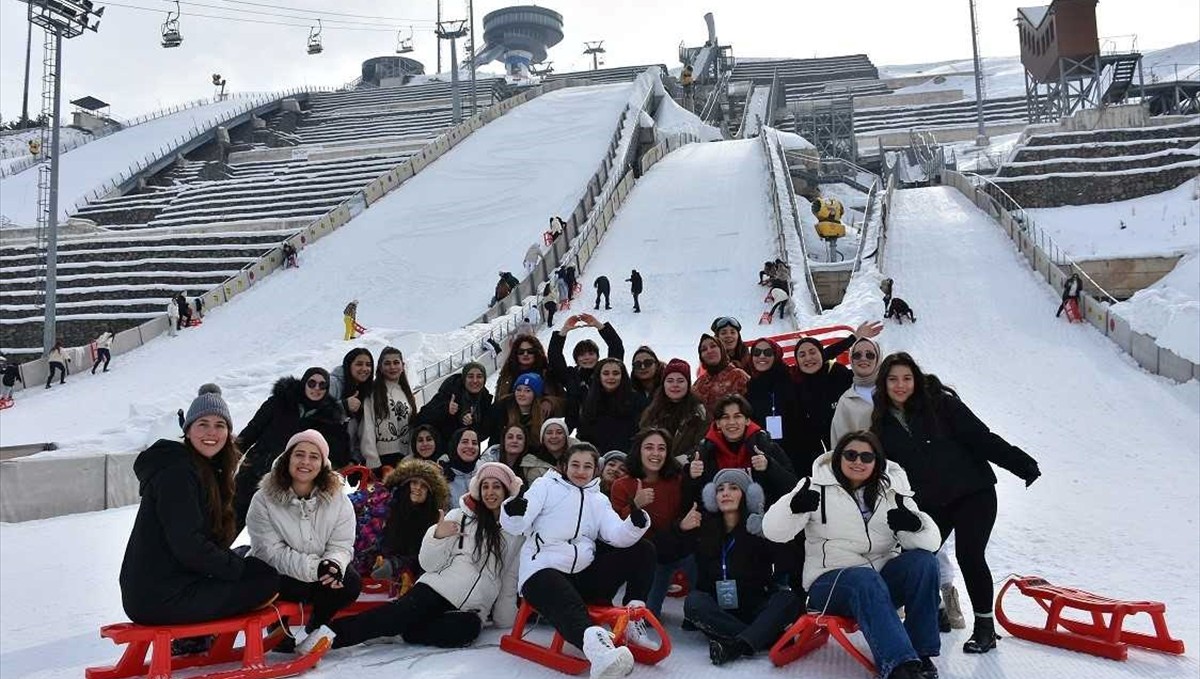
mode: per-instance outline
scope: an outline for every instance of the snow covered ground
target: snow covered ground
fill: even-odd
[[[64,213],[71,209],[74,203],[147,156],[158,156],[161,148],[181,135],[191,135],[194,127],[206,129],[216,121],[225,119],[256,101],[269,101],[271,95],[258,95],[255,99],[233,96],[223,101],[188,109],[128,128],[80,147],[63,155],[60,163],[59,206]],[[36,226],[38,172],[35,168],[30,168],[0,181],[0,213],[17,226]]]
[[[177,338],[159,337],[137,351],[116,358],[109,373],[101,375],[76,374],[51,390],[32,389],[17,394],[17,406],[0,414],[0,445],[56,439],[64,456],[138,449],[164,433],[171,433],[175,409],[188,404],[200,384],[214,380],[224,388],[237,426],[245,425],[279,376],[297,374],[310,365],[336,366],[351,345],[341,341],[343,308],[350,299],[359,299],[359,321],[373,331],[364,342],[376,352],[390,339],[409,356],[452,350],[464,343],[456,333],[487,306],[500,270],[522,271],[522,258],[530,242],[540,241],[550,215],[567,213],[573,207],[605,152],[630,92],[630,84],[559,90],[516,108],[485,127],[335,233],[300,252],[301,267],[265,278],[254,290],[207,314],[201,327],[184,332]],[[86,145],[92,148],[118,135]]]
[[[42,132],[40,128],[34,128],[0,136],[0,168],[6,171],[14,165],[23,162],[30,157],[28,143],[34,139],[40,139]],[[79,129],[64,126],[60,131],[60,149],[72,149],[82,144],[92,140],[92,134]]]
[[[719,141],[723,139],[721,131],[714,127],[705,123],[697,116],[681,106],[672,97],[663,97],[655,114],[656,132],[661,135],[690,133],[696,135],[703,141]]]
[[[1113,306],[1110,312],[1127,320],[1133,330],[1155,337],[1159,346],[1169,349],[1178,355],[1194,362],[1200,362],[1200,254],[1194,251],[1180,260],[1173,271],[1156,283],[1136,293],[1129,299]]]
[[[1200,249],[1200,179],[1194,179],[1168,191],[1129,200],[1102,204],[1031,209],[1025,210],[1038,226],[1046,231],[1060,248],[1077,260],[1164,255],[1194,252]]]
[[[974,140],[944,144],[948,160],[953,156],[957,161],[957,170],[964,172],[993,172],[1010,156],[1018,141],[1020,133],[990,136],[988,145],[980,147],[975,144]]]

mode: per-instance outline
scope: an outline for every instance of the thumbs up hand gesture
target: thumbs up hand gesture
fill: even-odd
[[[756,446],[754,448],[754,453],[751,457],[751,466],[753,470],[761,472],[766,470],[768,463],[768,459],[764,453]]]
[[[451,537],[460,533],[460,527],[457,521],[446,521],[445,516],[446,512],[443,510],[439,510],[439,515],[434,534],[434,538],[440,538]]]
[[[692,459],[689,464],[689,474],[692,479],[698,479],[704,474],[704,463],[700,456],[699,450],[696,450],[693,454]]]
[[[680,529],[683,531],[689,531],[698,528],[701,523],[702,516],[698,509],[697,503],[693,503],[690,509],[680,521]]]
[[[449,402],[448,407],[448,411],[449,415],[453,416],[457,414],[459,410],[459,406],[456,400],[456,395],[452,395]]]
[[[904,504],[905,496],[897,495],[897,507],[887,512],[887,522],[889,527],[895,532],[905,531],[914,532],[921,530],[922,522],[920,516],[909,509]]]
[[[811,489],[811,479],[805,479],[804,485],[793,496],[790,502],[790,509],[794,514],[810,513],[814,511],[818,508],[821,497],[819,492]]]
[[[655,490],[652,488],[644,488],[642,484],[642,479],[637,479],[637,489],[634,498],[634,502],[637,507],[641,508],[645,507],[654,502],[655,496]]]

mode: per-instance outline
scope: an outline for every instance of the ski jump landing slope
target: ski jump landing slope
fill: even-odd
[[[162,337],[133,352],[114,358],[111,373],[93,376],[77,365],[65,385],[45,391],[38,385],[17,395],[17,406],[3,413],[0,443],[87,440],[86,446],[64,445],[81,453],[137,450],[155,437],[133,421],[169,422],[176,408],[187,406],[199,385],[213,380],[222,386],[238,427],[248,422],[278,376],[300,374],[307,365],[336,366],[352,344],[342,342],[342,311],[348,301],[358,298],[358,321],[371,330],[446,332],[471,322],[491,298],[499,269],[521,273],[523,256],[530,243],[540,243],[550,215],[564,214],[573,208],[606,150],[630,92],[629,84],[563,89],[530,101],[477,131],[450,152],[334,233],[300,252],[300,268],[275,273],[258,283],[255,289],[206,315],[203,325],[171,338]]]
[[[1183,659],[1134,650],[1126,663],[1103,660],[1010,638],[1002,640],[997,651],[981,657],[964,656],[958,648],[966,634],[944,635],[943,677],[1196,677],[1200,632],[1200,498],[1200,400],[1195,383],[1179,386],[1140,370],[1117,347],[1086,324],[1070,324],[1054,315],[1060,298],[1036,276],[996,224],[958,192],[946,186],[898,191],[895,195],[883,271],[895,280],[895,293],[914,307],[917,324],[897,326],[890,321],[880,339],[884,352],[907,351],[925,368],[959,391],[963,399],[990,428],[1038,459],[1043,476],[1030,488],[998,467],[999,517],[990,543],[989,562],[997,580],[1009,573],[1038,574],[1053,582],[1123,599],[1164,601],[1171,632],[1186,643],[1188,654]],[[1022,620],[1045,622],[1024,607]]]
[[[629,360],[638,345],[650,345],[663,361],[677,356],[698,367],[697,346],[701,333],[708,332],[713,318],[730,314],[742,322],[744,338],[795,329],[778,318],[773,326],[756,326],[763,309],[765,290],[756,284],[763,262],[777,257],[769,197],[769,179],[761,148],[757,139],[690,144],[666,156],[639,180],[583,274],[583,292],[566,315],[588,311],[612,323],[622,337]],[[594,280],[604,274],[612,284],[613,311],[594,311]],[[641,297],[641,313],[633,314],[628,279],[633,268],[642,274],[645,290]],[[572,346],[590,333],[571,333],[567,343]],[[566,317],[556,315],[556,329]]]

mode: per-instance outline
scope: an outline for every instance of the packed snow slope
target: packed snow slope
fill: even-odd
[[[1193,251],[1178,262],[1172,272],[1152,285],[1137,292],[1131,298],[1112,306],[1111,313],[1127,320],[1133,330],[1154,337],[1158,346],[1171,350],[1181,357],[1194,362],[1200,362],[1200,255]]]
[[[224,119],[249,105],[255,99],[250,97],[231,97],[226,100],[188,109],[128,128],[81,146],[64,154],[60,160],[59,199],[60,214],[68,212],[75,202],[149,155],[157,156],[164,145],[170,144],[181,135],[190,135],[196,125],[207,129],[214,119]],[[37,198],[38,172],[35,166],[0,181],[0,214],[19,226],[35,226],[37,221]],[[268,101],[261,95],[256,96],[262,101]]]
[[[756,284],[764,261],[777,257],[769,198],[769,177],[759,140],[739,140],[690,144],[666,156],[639,180],[583,274],[583,291],[569,311],[556,314],[554,328],[560,328],[569,315],[586,312],[613,324],[625,343],[627,360],[643,344],[651,346],[662,361],[678,356],[698,368],[697,346],[702,332],[708,332],[713,318],[728,315],[740,320],[745,338],[758,336],[757,319],[768,306],[763,303],[764,289]],[[611,282],[613,310],[594,311],[594,280],[603,274]],[[641,313],[634,313],[628,279],[635,268],[642,276],[645,290],[640,297]],[[584,337],[600,338],[591,330],[570,333],[566,352]],[[777,319],[773,326],[763,326],[762,332],[781,332],[794,329]]]
[[[381,337],[388,330],[455,331],[480,313],[491,298],[499,269],[521,272],[523,255],[531,242],[539,242],[550,216],[572,210],[609,144],[631,87],[620,85],[564,89],[532,100],[480,129],[447,154],[339,230],[300,252],[300,267],[268,276],[254,290],[207,314],[201,327],[187,330],[175,338],[160,337],[139,350],[115,358],[109,373],[94,377],[77,368],[65,385],[44,391],[39,386],[17,394],[17,407],[3,412],[0,445],[56,439],[67,452],[111,452],[140,449],[169,423],[176,409],[189,403],[199,385],[213,380],[224,388],[237,426],[244,426],[280,375],[299,375],[307,365],[336,366],[351,343],[342,343],[342,311],[348,301],[358,298],[358,321]]]

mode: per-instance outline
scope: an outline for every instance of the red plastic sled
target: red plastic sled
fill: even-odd
[[[670,639],[660,622],[647,608],[630,609],[622,607],[588,606],[590,617],[595,624],[611,626],[615,645],[627,645],[637,663],[652,665],[667,657],[671,651]],[[528,618],[535,611],[529,604],[523,601],[516,618],[512,632],[501,637],[500,646],[502,650],[563,673],[577,675],[586,672],[590,665],[586,659],[563,652],[565,640],[556,631],[549,647],[544,647],[524,638]],[[655,630],[662,644],[658,650],[626,644],[625,629],[631,620],[645,620]]]
[[[191,317],[183,323],[184,327],[194,327],[202,325],[202,319],[195,317]]]
[[[14,406],[14,400],[11,398],[0,399],[0,410],[11,408]]]
[[[769,652],[769,656],[773,664],[780,667],[808,654],[824,645],[831,635],[841,647],[874,676],[877,671],[871,659],[852,643],[846,635],[858,631],[857,623],[852,619],[846,617],[809,613],[802,616],[778,639]]]
[[[1034,576],[1022,576],[1009,579],[998,594],[994,614],[1002,627],[1015,637],[1121,661],[1127,660],[1129,645],[1172,654],[1184,654],[1184,642],[1170,637],[1164,617],[1165,606],[1162,602],[1116,600],[1073,588],[1052,585],[1042,578]],[[1033,598],[1048,615],[1044,627],[1036,627],[1013,622],[1005,613],[1002,606],[1004,595],[1014,584],[1023,595]],[[1139,613],[1147,613],[1153,622],[1155,634],[1151,635],[1122,630],[1125,618]],[[1062,617],[1063,608],[1077,609],[1091,614],[1092,622],[1085,622]],[[1106,624],[1104,614],[1111,616]]]
[[[1074,323],[1084,322],[1077,300],[1071,298],[1067,300],[1065,308],[1069,322]]]
[[[241,662],[241,667],[192,676],[188,679],[265,679],[298,675],[316,665],[329,648],[328,642],[322,642],[310,653],[298,656],[281,656],[284,662],[268,663],[264,655],[279,642],[277,638],[264,638],[263,631],[282,616],[299,617],[300,607],[292,603],[281,603],[244,615],[204,623],[164,626],[143,626],[130,623],[113,624],[101,628],[100,634],[120,645],[128,644],[116,665],[85,669],[85,679],[123,679],[129,677],[146,677],[150,679],[169,679],[175,670]],[[171,657],[171,640],[205,635],[215,635],[214,642],[208,652]],[[239,633],[244,635],[244,646],[233,647]],[[148,650],[152,656],[148,665],[145,661]]]

